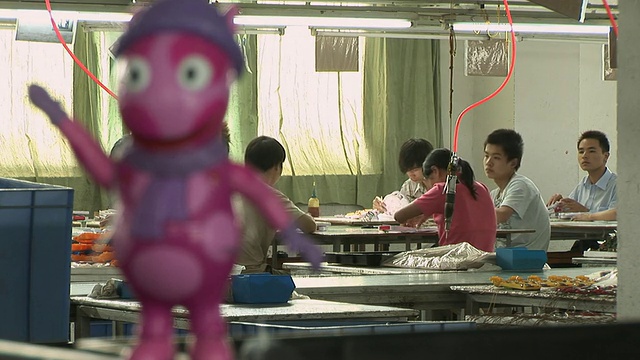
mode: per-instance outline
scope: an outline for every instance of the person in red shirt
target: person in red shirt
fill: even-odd
[[[419,224],[432,215],[438,227],[439,235],[439,245],[448,245],[466,242],[483,251],[491,252],[495,251],[496,231],[497,225],[494,205],[488,189],[485,185],[475,180],[474,173],[469,163],[465,160],[459,159],[460,170],[456,187],[456,194],[453,215],[449,233],[445,233],[444,220],[445,196],[444,188],[447,176],[447,170],[452,154],[450,150],[445,148],[432,150],[423,163],[423,173],[430,188],[419,198],[395,213],[395,220],[402,224],[413,226]]]

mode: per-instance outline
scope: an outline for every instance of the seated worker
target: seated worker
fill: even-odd
[[[499,228],[512,229],[534,229],[536,233],[516,234],[512,235],[511,247],[526,247],[530,250],[548,250],[550,238],[550,223],[548,211],[538,188],[530,179],[516,172],[521,167],[524,144],[521,135],[510,129],[498,129],[489,134],[484,144],[484,167],[486,176],[494,181],[498,188],[491,191],[491,196],[494,203],[497,222]]]
[[[592,130],[582,133],[577,142],[578,160],[581,169],[587,172],[586,176],[580,181],[566,198],[559,194],[555,194],[547,201],[547,206],[554,206],[561,212],[585,212],[575,216],[573,220],[616,220],[617,216],[617,175],[609,170],[606,164],[610,154],[610,145],[606,135],[599,131]]]
[[[236,260],[236,264],[245,266],[243,273],[255,273],[262,272],[281,273],[271,267],[267,262],[267,254],[277,231],[269,226],[257,210],[241,197],[234,199],[234,208],[237,212],[243,234],[243,245]],[[265,136],[259,136],[251,141],[246,147],[244,156],[245,164],[258,172],[264,182],[273,187],[281,177],[284,162],[286,158],[285,149],[276,139]],[[317,228],[314,219],[308,214],[301,210],[283,194],[274,188],[273,190],[281,199],[287,211],[295,221],[299,229],[305,233],[314,232]]]
[[[444,216],[445,200],[446,195],[443,191],[447,176],[447,170],[452,154],[448,149],[441,148],[432,151],[427,157],[423,166],[423,172],[429,190],[410,204],[397,211],[394,216],[396,221],[402,224],[417,225],[432,215],[438,227],[439,237],[438,245],[446,245],[466,242],[483,251],[493,252],[496,239],[496,222],[493,204],[488,188],[483,184],[475,180],[473,170],[467,161],[459,160],[461,171],[458,177],[453,215],[450,229],[448,233],[445,232]]]
[[[433,149],[433,145],[427,140],[419,138],[411,138],[403,143],[400,150],[398,163],[400,170],[408,176],[408,179],[404,182],[399,191],[409,203],[418,198],[427,191],[422,170],[422,165],[427,156]],[[386,212],[387,210],[383,201],[380,197],[376,197],[373,201],[373,208],[382,213]]]

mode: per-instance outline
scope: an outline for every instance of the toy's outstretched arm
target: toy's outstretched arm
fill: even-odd
[[[110,188],[114,185],[115,173],[115,165],[106,155],[98,144],[86,131],[86,130],[76,123],[71,121],[58,102],[52,99],[45,89],[37,85],[29,85],[29,96],[32,103],[43,111],[50,119],[53,124],[56,125],[67,138],[76,156],[81,163],[98,184],[106,188]]]
[[[272,189],[259,178],[253,171],[239,165],[231,164],[232,168],[231,175],[234,190],[240,193],[250,200],[272,226],[280,230],[282,240],[284,240],[286,247],[292,251],[301,253],[306,260],[312,263],[314,267],[318,268],[322,259],[322,253],[321,249],[309,239],[301,233],[297,231],[296,225],[283,209],[282,200],[274,193]]]

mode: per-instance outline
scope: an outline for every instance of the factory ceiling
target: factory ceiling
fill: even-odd
[[[329,16],[334,17],[368,17],[399,18],[411,20],[413,28],[417,30],[427,27],[444,27],[455,22],[507,22],[503,0],[455,0],[448,1],[434,0],[345,0],[338,2],[326,2],[284,0],[274,1],[218,0],[219,5],[234,4],[238,6],[241,14],[248,15],[310,16],[315,17]],[[508,3],[514,22],[521,22],[608,25],[609,21],[602,0],[510,0]],[[50,0],[53,10],[93,11],[106,12],[131,12],[133,8],[142,4],[131,0]],[[0,0],[0,9],[45,9],[45,0]],[[617,0],[608,0],[609,5],[617,18]],[[579,22],[574,8],[582,8],[583,22]],[[549,8],[560,7],[554,11]],[[540,4],[549,4],[546,7]]]

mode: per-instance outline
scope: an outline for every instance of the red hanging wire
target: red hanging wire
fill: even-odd
[[[483,99],[469,106],[463,110],[457,118],[454,132],[453,147],[453,153],[457,152],[458,138],[459,128],[461,121],[462,117],[469,111],[474,108],[486,102],[492,98],[500,92],[506,85],[509,81],[512,75],[515,66],[516,54],[516,39],[515,34],[513,28],[513,22],[507,0],[503,0],[505,7],[506,14],[510,25],[510,29],[512,48],[512,56],[510,65],[508,73],[502,84],[494,92]]]
[[[97,79],[95,75],[88,70],[85,65],[81,62],[67,45],[60,31],[54,18],[53,18],[51,6],[49,0],[45,0],[46,7],[49,14],[52,25],[55,32],[57,36],[59,41],[67,52],[73,59],[76,64],[95,82],[101,87],[110,95],[117,100],[118,99],[117,95],[101,82]]]
[[[607,0],[603,0],[603,4],[605,8],[608,15],[610,21],[613,27],[616,37],[618,37],[618,27]]]

